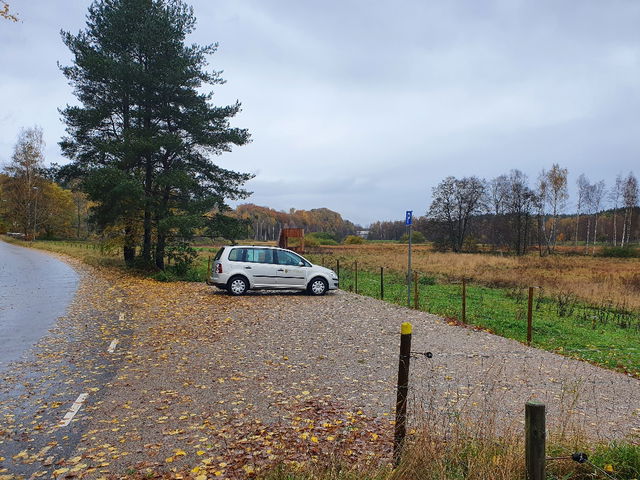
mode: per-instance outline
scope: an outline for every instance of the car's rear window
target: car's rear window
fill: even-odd
[[[225,249],[225,247],[223,247],[219,249],[215,257],[214,256],[214,261],[219,260],[221,257]]]

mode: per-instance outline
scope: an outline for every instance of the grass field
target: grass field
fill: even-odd
[[[596,305],[610,305],[640,311],[640,259],[609,258],[567,254],[542,257],[532,254],[520,257],[485,254],[461,254],[433,252],[427,245],[416,245],[413,250],[413,268],[423,274],[434,276],[446,282],[459,281],[463,276],[474,283],[492,287],[519,287],[538,286],[543,288],[546,295],[570,295]],[[333,266],[338,258],[345,266],[357,260],[360,266],[366,269],[376,270],[381,266],[397,272],[407,272],[407,246],[398,244],[366,244],[353,246],[323,247],[313,256]]]

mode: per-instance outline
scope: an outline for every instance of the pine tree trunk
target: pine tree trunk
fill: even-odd
[[[165,230],[158,227],[156,248],[155,255],[155,265],[159,270],[164,270],[165,266],[164,260],[165,256],[167,233]],[[158,209],[158,217],[166,218],[168,213],[169,195],[170,191],[169,188],[165,188],[160,205]],[[159,218],[157,219],[158,226],[160,225]]]
[[[155,255],[155,265],[159,270],[164,270],[165,266],[164,259],[165,255],[166,243],[166,234],[163,232],[159,232],[157,236],[156,250]]]
[[[123,253],[125,264],[130,267],[134,265],[135,259],[135,242],[133,238],[133,231],[132,227],[128,226],[125,229],[125,236],[123,249]]]

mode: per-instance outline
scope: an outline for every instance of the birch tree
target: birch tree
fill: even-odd
[[[629,244],[631,236],[632,224],[632,219],[635,207],[638,205],[639,189],[638,182],[632,171],[624,181],[622,195],[624,210],[624,221],[621,246],[624,246]]]
[[[617,247],[617,221],[618,211],[622,194],[623,179],[621,174],[618,174],[616,177],[614,184],[613,184],[609,193],[609,199],[613,205],[613,245]]]

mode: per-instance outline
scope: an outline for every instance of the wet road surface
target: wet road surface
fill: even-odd
[[[66,264],[38,251],[22,248],[0,241],[0,349],[12,349],[10,356],[3,352],[0,374],[0,480],[7,476],[19,480],[63,477],[53,472],[81,467],[68,462],[82,436],[87,434],[86,427],[93,411],[101,401],[103,390],[113,378],[129,346],[128,331],[121,326],[126,322],[127,308],[124,291],[113,286],[113,281],[74,261],[70,261],[79,273]],[[118,349],[108,352],[108,345],[115,338],[119,339]],[[68,422],[64,421],[77,404],[74,417]]]
[[[11,362],[19,360],[48,330],[54,323],[56,319],[64,314],[75,293],[78,282],[78,275],[70,266],[41,252],[0,241],[0,372]]]

